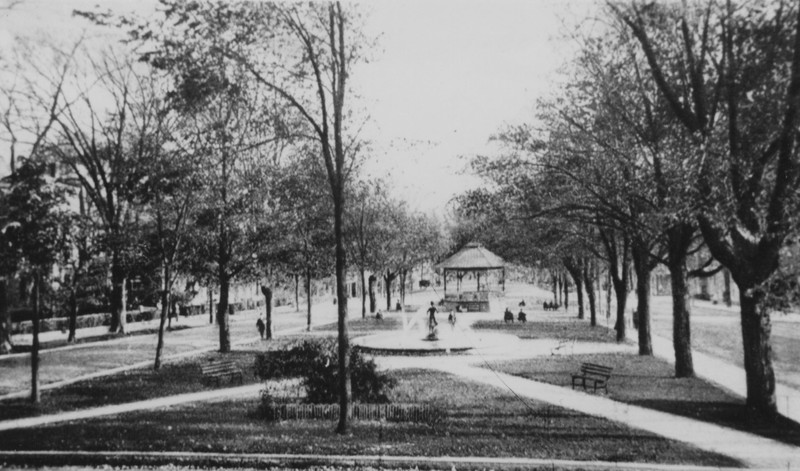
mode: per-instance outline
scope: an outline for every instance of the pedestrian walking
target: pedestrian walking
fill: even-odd
[[[260,317],[259,317],[256,323],[257,328],[259,332],[261,339],[263,340],[265,336],[265,329],[266,327],[264,322],[262,318]]]

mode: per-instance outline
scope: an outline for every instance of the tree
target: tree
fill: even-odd
[[[712,255],[729,270],[740,291],[741,320],[745,370],[747,374],[747,406],[760,414],[773,417],[776,412],[774,372],[771,359],[770,314],[767,300],[770,281],[780,266],[781,252],[787,237],[792,233],[797,206],[795,190],[800,182],[800,161],[797,150],[796,129],[800,92],[800,11],[794,2],[756,2],[744,4],[712,2],[705,6],[693,4],[669,6],[612,6],[613,14],[633,35],[648,63],[651,79],[668,105],[673,117],[690,137],[694,151],[685,165],[698,169],[694,183],[701,197],[696,215],[700,229]],[[677,24],[678,29],[664,28],[665,24]]]
[[[40,295],[43,283],[49,276],[49,272],[59,252],[64,249],[62,233],[67,229],[62,218],[65,195],[64,190],[48,172],[49,164],[36,158],[26,159],[12,178],[8,198],[9,211],[1,229],[10,246],[17,254],[26,269],[30,271],[34,278],[33,341],[31,356],[31,402],[38,403],[40,399],[38,371],[39,367],[39,343]]]
[[[13,180],[16,170],[20,148],[32,155],[37,155],[41,147],[46,144],[57,116],[65,109],[64,89],[68,74],[72,71],[75,54],[80,45],[80,40],[65,51],[51,45],[38,47],[17,38],[15,46],[15,56],[9,59],[8,70],[15,72],[2,74],[0,85],[0,139],[9,142],[10,174]],[[8,353],[12,350],[11,333],[11,320],[7,296],[7,280],[15,274],[17,265],[7,241],[0,248],[0,296],[0,354]],[[11,8],[18,2],[11,2],[7,8]],[[2,218],[8,214],[0,214]]]
[[[369,276],[369,285],[366,284],[365,276],[368,269],[377,272],[380,268],[380,250],[390,242],[391,225],[384,217],[384,210],[388,203],[383,182],[360,181],[351,186],[352,195],[348,198],[356,202],[351,208],[347,215],[346,229],[349,252],[349,257],[357,268],[360,276],[362,291],[362,318],[366,318],[366,299],[368,294],[370,301],[369,313],[376,313],[376,297],[374,289],[376,278],[374,273]]]
[[[338,305],[338,333],[340,413],[337,431],[344,434],[348,427],[350,389],[349,360],[350,348],[347,330],[346,249],[344,238],[345,190],[350,171],[350,157],[354,154],[353,141],[348,141],[347,126],[350,119],[346,106],[349,73],[353,63],[359,59],[360,42],[357,37],[356,13],[338,3],[302,5],[298,4],[279,5],[262,3],[229,6],[220,4],[203,9],[194,4],[187,7],[178,2],[167,4],[166,15],[177,25],[186,25],[184,38],[203,42],[204,47],[221,52],[244,66],[259,84],[274,92],[302,118],[312,139],[318,146],[320,158],[326,170],[333,205],[336,264],[336,286]],[[231,21],[224,30],[233,34],[218,37],[220,30],[206,27],[219,11],[224,9]],[[273,41],[276,34],[284,41]]]
[[[140,245],[134,230],[137,208],[135,199],[147,177],[153,153],[159,150],[149,145],[150,136],[155,133],[158,93],[150,85],[147,71],[143,72],[126,57],[120,57],[116,52],[106,52],[96,61],[88,57],[89,69],[85,75],[75,73],[71,80],[76,95],[70,97],[63,113],[56,117],[57,129],[55,150],[61,163],[67,166],[82,187],[93,208],[92,216],[98,218],[103,234],[103,244],[111,259],[111,332],[125,333],[125,287],[129,267],[140,254]]]
[[[304,125],[298,133],[317,145],[317,153],[326,171],[333,206],[338,312],[340,415],[337,431],[343,433],[347,431],[350,392],[349,371],[349,340],[347,332],[346,251],[343,233],[343,221],[346,203],[345,190],[357,144],[354,135],[348,133],[351,118],[346,102],[351,65],[360,59],[361,40],[358,35],[358,19],[355,9],[344,8],[340,3],[316,4],[224,3],[208,4],[164,0],[163,21],[148,23],[133,29],[132,34],[141,41],[157,43],[154,51],[146,53],[146,59],[158,62],[170,63],[170,57],[162,58],[163,46],[184,45],[194,60],[221,55],[243,66],[259,85],[276,94],[282,102],[299,117]],[[202,93],[205,86],[217,87],[222,83],[205,80],[187,83],[186,91]],[[168,38],[162,34],[167,28],[171,32]]]
[[[165,324],[172,306],[172,290],[180,267],[189,257],[187,243],[187,226],[193,214],[192,203],[196,196],[196,188],[200,185],[198,167],[198,162],[193,162],[193,156],[175,146],[173,133],[177,131],[175,113],[170,113],[166,100],[160,103],[162,108],[156,115],[159,121],[154,127],[155,132],[148,138],[148,145],[153,147],[152,160],[146,184],[141,189],[139,203],[144,207],[150,219],[149,249],[150,269],[160,273],[161,286],[159,292],[161,303],[161,309],[154,367],[157,371],[160,368],[164,339]]]
[[[276,247],[271,250],[270,257],[288,273],[302,273],[305,281],[307,308],[307,330],[311,331],[312,279],[323,273],[329,273],[332,266],[334,245],[332,235],[330,231],[332,211],[325,190],[325,172],[311,153],[306,153],[304,157],[296,159],[281,170],[281,176],[274,185],[273,196],[275,207],[273,221],[277,226],[274,231],[281,235],[280,240],[276,240]]]

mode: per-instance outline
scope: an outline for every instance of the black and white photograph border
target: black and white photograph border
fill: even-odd
[[[329,2],[194,0],[0,0],[0,469],[297,469],[800,470],[800,4],[790,0],[390,0]]]

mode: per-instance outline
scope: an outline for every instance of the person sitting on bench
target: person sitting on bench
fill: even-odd
[[[508,307],[507,307],[504,313],[504,321],[507,323],[512,322],[513,324],[514,318],[513,314]]]
[[[527,321],[527,318],[526,313],[521,310],[520,310],[518,314],[518,318],[516,319],[520,322],[524,322],[523,323]]]

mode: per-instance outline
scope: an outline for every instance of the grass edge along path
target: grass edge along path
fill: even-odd
[[[530,401],[539,410],[531,415],[505,391],[434,370],[398,370],[405,379],[403,391],[398,392],[397,400],[412,398],[422,402],[435,397],[450,413],[449,421],[433,428],[426,425],[369,421],[356,421],[347,437],[335,434],[329,421],[299,421],[265,422],[252,414],[258,405],[256,389],[251,397],[230,400],[225,390],[213,391],[220,401],[189,404],[178,407],[136,412],[85,421],[3,432],[0,441],[11,450],[37,450],[42,443],[48,443],[55,449],[136,452],[162,449],[171,452],[279,453],[339,455],[346,452],[355,460],[358,456],[379,454],[401,456],[486,456],[530,458],[547,460],[564,459],[582,461],[677,463],[684,465],[740,466],[741,462],[682,443],[628,427],[624,424]]]
[[[800,450],[796,447],[751,434],[704,422],[619,402],[600,396],[535,381],[489,369],[473,366],[451,364],[446,366],[440,365],[442,370],[486,384],[491,384],[511,390],[517,395],[543,401],[589,415],[601,417],[656,434],[669,439],[691,444],[701,449],[732,457],[752,467],[763,469],[789,469],[800,466]]]
[[[477,470],[495,469],[500,470],[521,470],[544,469],[551,471],[583,470],[592,471],[621,470],[654,471],[738,471],[742,468],[660,464],[632,462],[583,461],[504,457],[435,457],[368,455],[354,456],[350,455],[244,454],[182,452],[94,452],[72,451],[67,452],[51,451],[0,451],[0,465],[53,466],[62,467],[66,464],[74,466],[157,466],[170,465],[170,469],[180,466],[195,468],[238,468],[249,467],[257,469],[288,468],[313,469],[320,466],[329,471],[331,467],[341,467],[346,470],[363,468],[389,470],[395,469],[434,470],[444,469]]]

